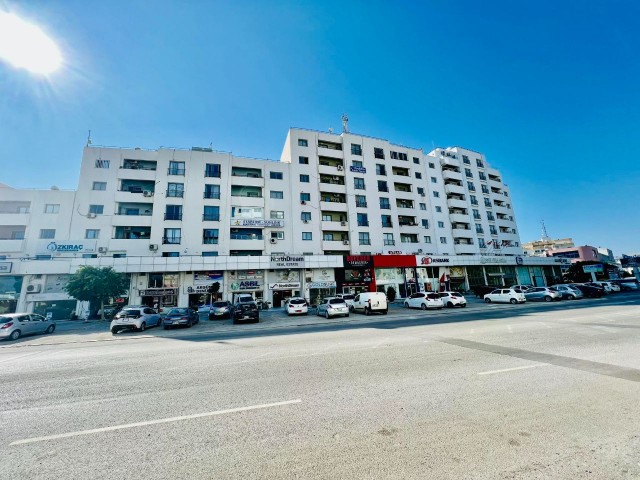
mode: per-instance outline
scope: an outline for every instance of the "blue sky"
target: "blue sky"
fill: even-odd
[[[278,158],[289,126],[340,130],[340,114],[349,113],[351,131],[429,150],[434,146],[460,145],[483,152],[511,188],[522,242],[540,238],[540,221],[544,218],[550,237],[573,237],[576,243],[613,248],[615,254],[640,252],[640,221],[634,207],[640,203],[640,91],[639,34],[640,3],[628,1],[433,2],[314,2],[100,1],[87,0],[0,2],[0,7],[37,23],[58,42],[66,61],[64,68],[46,80],[0,63],[0,182],[20,188],[76,188],[81,152],[90,128],[94,144],[150,148],[208,146],[250,157]]]

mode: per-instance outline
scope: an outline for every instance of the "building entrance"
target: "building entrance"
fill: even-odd
[[[284,301],[292,296],[293,292],[292,290],[274,290],[273,293],[273,307],[276,308],[280,307],[283,305]]]

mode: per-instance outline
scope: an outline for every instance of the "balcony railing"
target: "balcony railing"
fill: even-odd
[[[367,221],[358,221],[357,224],[358,226],[362,226],[364,227],[369,226],[369,222]]]
[[[184,176],[185,174],[185,169],[183,168],[168,168],[167,173],[169,175],[177,175]]]
[[[263,240],[263,235],[253,234],[249,235],[235,234],[231,234],[230,237],[231,240]]]
[[[232,172],[232,176],[239,177],[258,178],[263,178],[261,174],[260,173],[248,172]]]
[[[131,216],[150,216],[152,215],[152,211],[148,210],[142,211],[135,211],[135,213],[134,213],[130,211],[123,210],[121,210],[115,213],[116,215]]]
[[[205,199],[220,199],[220,193],[218,192],[204,192],[203,197]]]
[[[379,192],[389,192],[389,188],[387,187],[385,187],[379,186],[378,189]]]
[[[163,237],[162,242],[164,244],[180,244],[181,242],[181,237]]]
[[[360,245],[369,245],[371,244],[370,239],[360,239],[359,242]]]
[[[387,228],[391,228],[393,227],[393,223],[391,222],[382,222],[382,227]]]
[[[203,237],[203,244],[218,244],[219,237]]]
[[[171,197],[182,198],[184,195],[184,191],[181,190],[177,191],[167,190],[166,195],[166,197]]]
[[[219,221],[220,218],[219,215],[211,215],[203,214],[202,219],[204,221]]]
[[[367,206],[367,202],[365,201],[358,201],[360,202],[356,202],[356,207],[362,208],[366,208]]]
[[[256,192],[248,192],[243,194],[235,193],[231,193],[231,196],[238,197],[260,198],[262,198],[262,196],[260,193]]]
[[[380,209],[391,209],[390,203],[382,203],[384,204],[380,204]]]
[[[182,220],[182,213],[176,214],[178,213],[165,213],[164,218],[166,220],[178,220],[178,221]]]

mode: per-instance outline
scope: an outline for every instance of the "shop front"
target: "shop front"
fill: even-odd
[[[432,291],[434,292],[458,289],[460,285],[464,285],[465,281],[464,267],[451,266],[455,261],[455,257],[445,256],[416,256],[418,282],[421,288],[420,291]]]
[[[16,311],[19,298],[23,283],[23,276],[0,275],[0,314],[9,313],[15,313]],[[5,271],[10,271],[10,267],[5,267]],[[7,264],[12,262],[0,262]]]
[[[147,289],[140,290],[141,304],[145,305],[160,311],[164,309],[177,306],[178,292],[178,288],[149,288]]]
[[[416,292],[422,291],[423,287],[418,280],[418,274],[416,268],[416,257],[413,255],[397,254],[399,255],[387,254],[373,256],[376,290],[387,294],[387,298],[405,298]],[[393,289],[394,295],[389,291]]]
[[[240,294],[250,294],[258,302],[262,302],[264,299],[264,272],[261,270],[240,270],[236,271],[231,271],[227,272],[228,276],[228,280],[227,284],[229,285],[228,299],[231,301],[235,301],[236,296]]]
[[[183,288],[188,297],[188,305],[193,308],[197,308],[202,305],[208,304],[210,300],[214,301],[222,299],[224,290],[224,271],[208,271],[204,272],[194,272],[192,277],[186,275]],[[209,289],[217,283],[217,293],[210,299]]]
[[[272,307],[279,308],[283,306],[286,300],[295,296],[301,296],[302,286],[301,280],[305,267],[305,261],[304,256],[298,255],[272,255],[270,258],[270,268],[267,279],[268,289],[268,293]]]
[[[347,293],[356,294],[361,292],[376,291],[375,282],[373,275],[373,257],[368,255],[343,256],[343,270],[338,269],[335,273],[337,285],[337,293]]]

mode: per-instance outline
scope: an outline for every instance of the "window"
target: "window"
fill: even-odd
[[[422,219],[421,222],[422,227],[425,228],[429,228],[429,220],[425,219]]]
[[[398,159],[398,153],[394,151],[390,151],[390,158],[393,159]]]
[[[473,209],[473,215],[474,219],[481,219],[481,217],[478,209]]]
[[[428,165],[428,167],[433,169],[434,167],[435,169],[435,164],[433,162],[429,162]]]
[[[481,188],[482,193],[487,194],[489,194],[489,190],[487,185],[482,183]]]
[[[471,191],[476,191],[474,183],[470,181],[467,182],[468,190]]]
[[[380,197],[379,199],[380,209],[390,209],[390,202],[388,198]]]
[[[384,152],[382,148],[374,148],[374,157],[378,159],[384,159],[385,157]]]
[[[183,197],[184,191],[184,184],[182,183],[168,183],[167,192],[167,197]],[[205,194],[205,198],[209,198],[210,197],[206,197],[206,192]]]
[[[492,212],[487,212],[487,218],[489,221],[493,221],[495,220],[494,216]]]
[[[309,158],[304,156],[299,156],[299,164],[309,165]]]
[[[435,191],[434,190],[433,195],[435,198],[439,198],[440,194],[439,196],[439,192]]]
[[[426,203],[419,203],[419,206],[420,210],[426,211],[427,207],[426,208]]]
[[[270,191],[270,198],[275,199],[283,199],[283,192],[281,191]]]
[[[430,244],[431,242],[431,236],[424,236],[424,243]]]
[[[284,219],[284,211],[271,211],[270,214],[270,218],[273,219]]]
[[[359,178],[358,177],[354,178],[354,188],[356,189],[360,189],[364,190],[365,188],[365,182],[363,178]]]
[[[485,233],[484,232],[483,228],[481,224],[475,224],[475,227],[476,233],[481,234]]]
[[[497,230],[495,225],[489,225],[490,233],[492,235],[497,235]]]
[[[479,176],[480,180],[486,181],[487,180],[486,176],[484,172],[479,172]]]
[[[440,237],[440,243],[443,244],[447,244],[447,238],[445,237]]]
[[[40,239],[54,239],[56,230],[54,229],[41,229],[40,232]]]
[[[60,205],[58,204],[46,204],[45,206],[44,213],[49,214],[54,214],[59,213],[59,209]]]
[[[205,177],[221,178],[221,166],[218,164],[206,164],[205,167]]]
[[[203,221],[219,221],[219,206],[204,206],[203,217]]]
[[[484,165],[482,160],[480,159],[476,159],[476,163],[477,167],[482,168],[484,168]]]
[[[272,231],[270,235],[270,236],[272,239],[283,240],[284,238],[284,232],[282,231]]]
[[[438,228],[444,228],[444,222],[442,221],[438,221],[437,224],[438,224]]]
[[[437,178],[435,177],[430,177],[431,183],[435,183],[433,184],[437,183]]]
[[[162,257],[178,257],[180,256],[180,252],[163,252],[162,255]]]
[[[202,243],[205,244],[218,244],[219,238],[219,230],[217,229],[203,229],[203,239]]]
[[[310,178],[309,175],[304,174],[300,174],[300,182],[304,183],[308,183],[310,182]]]
[[[358,226],[368,226],[369,224],[368,219],[368,215],[365,213],[358,213],[357,216],[357,222]]]
[[[308,145],[308,141],[305,139],[298,139],[298,146],[305,147],[309,146]]]
[[[408,159],[408,157],[406,153],[402,153],[393,151],[390,152],[390,157],[393,159],[395,159],[407,161]]]
[[[376,174],[378,175],[382,175],[386,176],[386,170],[385,165],[381,164],[376,164]]]
[[[88,212],[92,214],[99,215],[103,214],[104,208],[104,206],[102,205],[95,205],[91,204],[93,205],[89,205],[89,210]]]
[[[492,206],[490,199],[486,197],[484,197],[484,202],[485,206],[491,208]]]
[[[377,181],[378,187],[378,191],[383,192],[388,192],[389,190],[386,181],[379,181],[381,180]]]
[[[468,178],[473,178],[473,175],[471,169],[467,168],[465,168],[465,176]]]
[[[362,208],[366,208],[367,207],[366,196],[362,195],[356,195],[355,197],[356,203],[356,207]]]
[[[363,168],[363,162],[358,160],[354,160],[353,162],[352,160],[352,166],[358,168]]]
[[[370,241],[369,233],[367,232],[359,232],[358,236],[359,238],[359,244],[362,245],[369,245],[371,244]]]
[[[207,199],[220,199],[220,185],[205,184],[204,198]],[[183,185],[181,184],[174,184],[177,185]],[[182,196],[182,193],[181,195],[178,196]]]
[[[181,244],[181,228],[165,228],[164,231],[163,244]]]
[[[395,245],[395,242],[392,233],[384,233],[383,236],[383,242],[385,246],[391,246]]]
[[[484,238],[478,238],[479,247],[482,248],[486,248],[486,246]]]
[[[351,144],[351,153],[354,155],[362,155],[362,152],[361,145],[357,144]]]
[[[168,175],[185,175],[185,162],[169,161]]]
[[[182,220],[182,206],[180,205],[166,205],[165,216],[165,220]]]
[[[422,179],[422,174],[419,172],[415,172],[415,178],[418,179]]]
[[[301,219],[304,223],[305,222],[311,221],[311,213],[309,212],[301,212]]]
[[[270,172],[270,179],[274,179],[281,180],[283,179],[283,173],[281,172],[272,172],[274,171]]]
[[[93,182],[92,189],[92,190],[97,191],[102,191],[106,190],[106,187],[107,183],[105,182]]]
[[[302,232],[302,240],[305,241],[311,241],[312,239],[312,232]]]
[[[462,159],[464,164],[470,164],[470,161],[467,155],[462,155]]]
[[[420,163],[420,159],[417,157],[413,157],[413,162],[414,164],[418,164]]]
[[[381,215],[382,227],[386,227],[388,228],[393,226],[392,223],[391,216],[389,215]]]
[[[106,160],[99,159],[95,160],[95,168],[99,168],[108,169],[110,168],[110,160]]]
[[[425,192],[423,187],[417,187],[417,193],[422,196],[424,196]]]
[[[310,193],[300,193],[300,200],[302,201],[309,202],[311,199]]]
[[[470,203],[473,205],[478,205],[478,201],[475,195],[471,195],[469,196],[470,200]]]
[[[89,229],[85,230],[85,239],[98,239],[100,230],[98,229]]]

